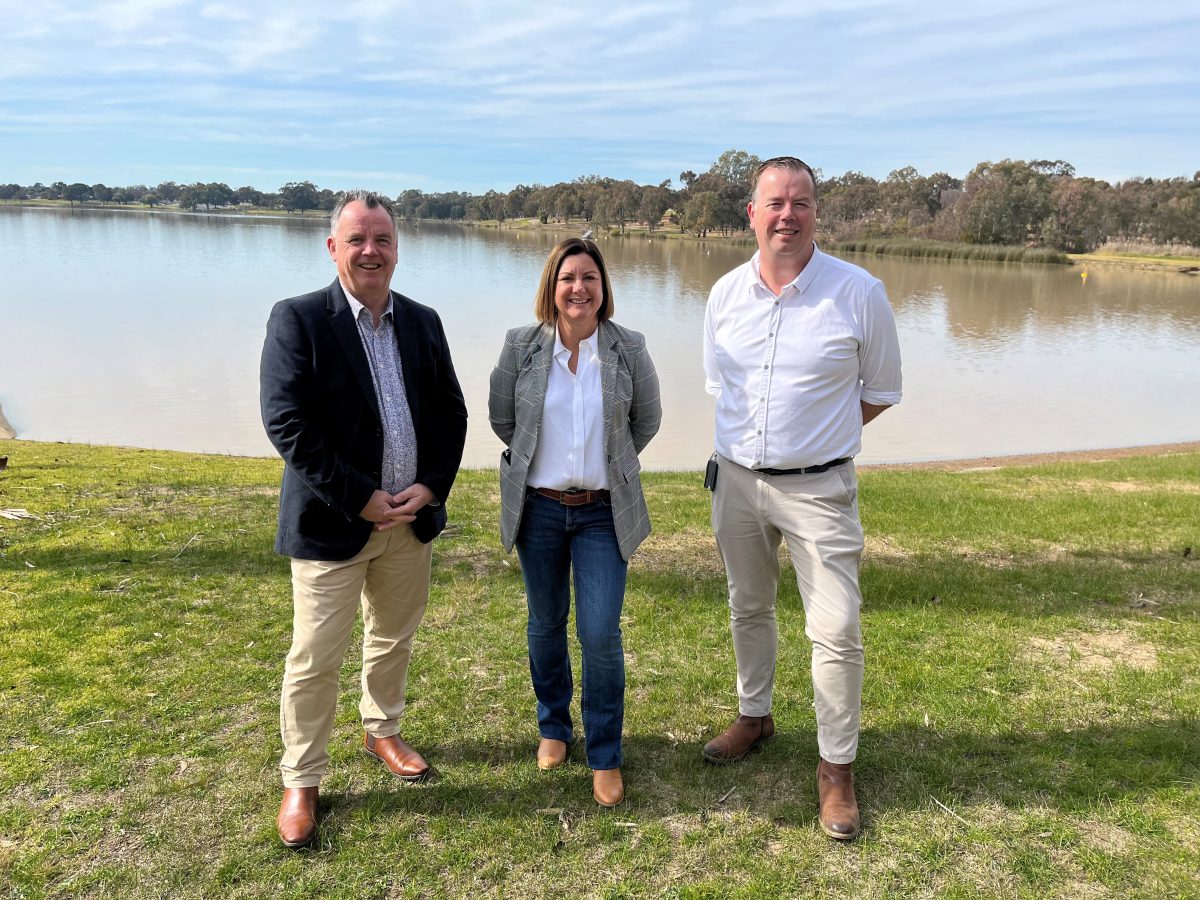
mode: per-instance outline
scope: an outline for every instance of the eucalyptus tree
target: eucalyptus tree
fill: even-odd
[[[288,182],[280,188],[279,193],[285,210],[289,212],[296,211],[316,210],[320,208],[320,202],[317,188],[311,181],[302,181],[300,182]]]
[[[967,206],[963,236],[969,243],[1021,245],[1036,239],[1052,209],[1050,195],[1052,186],[1049,174],[1023,161],[1006,159],[997,163],[981,162],[968,175],[964,183]]]

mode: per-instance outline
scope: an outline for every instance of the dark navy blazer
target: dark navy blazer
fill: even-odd
[[[277,302],[271,313],[261,359],[260,382],[261,414],[268,437],[285,462],[280,500],[276,552],[302,559],[341,560],[354,556],[364,547],[374,526],[358,515],[381,483],[383,429],[368,361],[347,299],[337,279],[326,289]],[[421,542],[430,542],[446,526],[445,502],[459,468],[465,440],[467,412],[438,313],[393,291],[393,320],[418,450],[416,481],[431,489],[439,504],[423,506],[412,526]]]

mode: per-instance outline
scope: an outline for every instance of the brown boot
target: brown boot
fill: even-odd
[[[277,819],[277,830],[284,845],[291,849],[298,849],[309,846],[316,834],[316,816],[318,796],[318,786],[285,789]]]
[[[825,835],[838,840],[851,840],[860,833],[860,818],[854,790],[852,764],[833,764],[821,758],[817,771],[819,805],[819,824]]]
[[[775,730],[772,716],[769,714],[761,717],[739,715],[732,725],[723,733],[710,741],[703,748],[703,756],[706,761],[720,765],[729,764],[741,760],[755,747],[773,737]]]
[[[422,782],[431,776],[431,767],[423,757],[397,735],[380,738],[364,733],[364,749],[367,754],[381,761],[395,775],[405,781],[412,782]]]
[[[608,770],[593,770],[593,797],[600,806],[607,808],[612,808],[620,804],[624,798],[624,788],[621,770],[617,768]]]
[[[563,741],[542,737],[536,752],[536,761],[539,768],[543,770],[549,770],[557,768],[565,763],[568,753],[568,744]]]

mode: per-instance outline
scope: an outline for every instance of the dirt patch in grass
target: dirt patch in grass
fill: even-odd
[[[694,527],[667,533],[653,532],[641,546],[630,562],[631,569],[657,574],[670,574],[724,578],[724,568],[711,529]]]
[[[1103,886],[1092,884],[1078,880],[1062,883],[1058,896],[1074,898],[1074,900],[1090,900],[1090,898],[1104,898],[1113,896],[1111,892]]]
[[[1093,673],[1109,672],[1120,666],[1146,671],[1154,670],[1158,665],[1157,651],[1154,646],[1137,640],[1123,631],[1108,630],[1096,632],[1071,631],[1052,639],[1035,637],[1030,640],[1025,656],[1028,661],[1042,665],[1046,664]]]
[[[875,562],[885,564],[899,564],[907,561],[914,555],[909,551],[899,546],[886,536],[871,534],[865,534],[864,561]]]
[[[1119,826],[1110,823],[1091,820],[1086,820],[1078,823],[1078,829],[1084,842],[1090,846],[1106,854],[1125,854],[1132,848],[1135,841],[1134,837],[1127,831]]]
[[[508,569],[519,572],[519,563],[515,551],[510,555],[505,554],[498,544],[494,547],[483,545],[478,541],[463,538],[451,525],[435,545],[434,556],[434,566],[455,570],[466,570],[476,578],[486,578]]]
[[[1185,816],[1167,816],[1164,822],[1164,826],[1174,839],[1188,851],[1192,853],[1200,852],[1200,821],[1193,817]]]
[[[1200,494],[1200,485],[1181,481],[1174,481],[1161,483],[1152,483],[1133,481],[1104,481],[1092,479],[1085,479],[1072,482],[1072,486],[1078,490],[1088,492],[1099,492],[1103,491],[1120,493],[1151,492],[1167,491],[1177,494]]]
[[[80,863],[70,877],[55,887],[60,890],[65,890],[74,881],[99,869],[118,867],[133,870],[145,869],[147,856],[144,838],[135,831],[119,828],[114,825],[112,830],[106,830],[89,850],[79,858]]]
[[[1168,491],[1173,494],[1200,494],[1200,485],[1184,481],[1150,482],[1133,480],[1117,481],[1086,478],[1082,479],[1066,480],[1035,475],[1027,478],[1020,487],[1009,484],[996,487],[995,492],[1010,498],[1021,497],[1034,497],[1060,493],[1067,490],[1077,493],[1097,494],[1102,493],[1133,494],[1138,493],[1155,494]],[[964,471],[983,471],[992,467]]]
[[[449,544],[439,548],[437,565],[456,570],[465,569],[475,578],[485,578],[510,567],[514,567],[512,562],[489,550],[480,550],[465,544]]]
[[[1055,544],[1045,543],[1031,551],[1018,553],[996,552],[959,544],[946,546],[946,553],[972,564],[991,569],[1008,569],[1018,565],[1023,566],[1034,564],[1055,563],[1063,561],[1071,556],[1072,552],[1069,548]]]

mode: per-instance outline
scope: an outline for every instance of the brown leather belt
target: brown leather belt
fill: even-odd
[[[547,488],[531,488],[535,493],[556,501],[565,506],[572,507],[580,506],[599,501],[608,501],[610,496],[609,491],[605,490],[577,490],[559,491]]]

